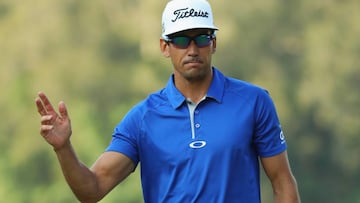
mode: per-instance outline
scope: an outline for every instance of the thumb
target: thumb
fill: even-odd
[[[58,105],[60,116],[64,119],[68,119],[68,114],[67,109],[64,102],[62,101],[60,101]]]

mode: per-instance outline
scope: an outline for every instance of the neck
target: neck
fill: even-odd
[[[208,73],[204,78],[191,80],[185,79],[186,78],[180,76],[175,73],[174,75],[175,85],[180,92],[187,98],[189,99],[196,104],[201,101],[202,98],[206,95],[212,80],[212,72],[211,70],[209,75]]]

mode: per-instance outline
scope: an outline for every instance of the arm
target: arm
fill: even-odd
[[[39,114],[41,115],[41,124],[40,133],[47,142],[54,148],[66,180],[73,192],[80,201],[84,203],[90,203],[99,201],[102,198],[114,187],[134,170],[134,163],[127,157],[119,153],[111,152],[104,152],[90,169],[80,162],[70,142],[70,137],[72,133],[71,129],[70,120],[64,102],[59,102],[59,111],[60,115],[57,114],[47,97],[42,93],[38,93],[39,97],[35,100]]]
[[[68,184],[75,195],[81,203],[94,203],[99,201],[115,187],[119,183],[127,177],[134,169],[134,165],[131,159],[124,155],[116,152],[106,152],[102,154],[90,169],[79,161],[71,145],[70,146],[62,149],[56,152],[64,176]]]
[[[300,203],[300,197],[298,192],[296,180],[292,174],[287,156],[287,152],[286,151],[282,153],[273,157],[261,158],[261,160],[264,170],[271,182],[273,190],[274,196],[274,201],[277,203]]]

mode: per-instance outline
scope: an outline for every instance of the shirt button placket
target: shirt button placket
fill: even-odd
[[[195,129],[197,129],[198,130],[201,126],[199,122],[198,121],[199,110],[197,109],[196,108],[194,112],[195,116],[195,120],[194,118],[195,122]]]

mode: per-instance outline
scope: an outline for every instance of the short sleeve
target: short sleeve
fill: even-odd
[[[111,142],[105,151],[112,151],[121,153],[127,156],[134,162],[135,166],[137,165],[139,161],[138,146],[137,141],[139,136],[140,130],[140,116],[139,112],[135,106],[134,109],[130,110],[120,123],[116,126],[113,133]]]
[[[278,117],[274,104],[269,94],[265,89],[258,94],[256,106],[255,121],[255,128],[254,143],[257,151],[260,157],[268,157],[276,155],[286,150],[287,148],[286,141]]]

